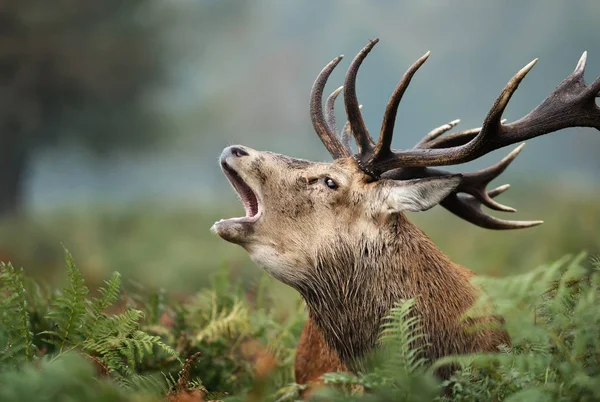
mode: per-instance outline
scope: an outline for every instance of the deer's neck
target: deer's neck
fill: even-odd
[[[331,239],[331,244],[325,244],[315,260],[315,277],[297,287],[307,303],[310,317],[320,330],[329,346],[336,350],[342,362],[354,368],[362,356],[376,345],[382,323],[395,303],[404,299],[417,298],[417,312],[427,333],[436,336],[452,336],[453,321],[471,305],[474,299],[474,292],[469,282],[471,272],[455,264],[433,244],[425,234],[401,215],[398,219],[385,227],[387,231],[371,239],[365,235],[352,244],[343,238]],[[438,355],[434,345],[428,354]],[[438,343],[430,337],[430,342]]]

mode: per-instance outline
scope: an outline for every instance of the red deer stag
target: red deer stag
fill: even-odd
[[[441,136],[457,124],[457,120],[432,131],[411,149],[391,150],[391,144],[398,105],[415,72],[428,59],[428,52],[408,69],[391,96],[385,112],[379,138],[374,142],[362,118],[356,94],[355,81],[359,67],[378,40],[373,40],[352,60],[343,85],[327,99],[323,110],[322,97],[327,78],[343,57],[337,57],[322,70],[311,91],[310,112],[315,131],[335,160],[331,163],[307,161],[239,146],[226,147],[220,158],[222,170],[240,196],[247,216],[218,221],[212,228],[220,237],[245,248],[253,260],[275,278],[296,289],[306,301],[309,317],[300,341],[296,361],[296,379],[298,383],[316,381],[324,372],[360,368],[360,358],[376,346],[381,325],[393,304],[402,299],[417,298],[416,311],[429,338],[425,350],[426,357],[433,360],[444,355],[497,350],[498,344],[510,342],[502,331],[469,332],[460,317],[476,299],[477,291],[470,283],[471,271],[454,263],[420,230],[406,218],[404,211],[425,211],[438,204],[464,220],[486,229],[516,229],[537,226],[542,221],[509,221],[492,217],[481,210],[482,205],[498,211],[516,211],[495,201],[494,197],[509,189],[506,185],[487,191],[487,184],[502,173],[522,149],[521,144],[499,163],[477,172],[454,174],[433,167],[461,164],[474,160],[494,150],[568,127],[600,127],[600,110],[594,101],[600,91],[600,77],[589,86],[584,83],[585,52],[572,73],[537,107],[526,116],[510,124],[503,123],[502,114],[513,93],[537,60],[530,62],[513,77],[499,95],[480,128]],[[338,138],[333,110],[335,99],[342,89],[348,122]],[[353,135],[358,153],[352,154],[348,137]]]

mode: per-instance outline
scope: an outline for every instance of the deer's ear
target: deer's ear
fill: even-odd
[[[439,203],[458,187],[461,181],[463,175],[452,175],[402,181],[392,181],[388,182],[385,190],[386,196],[384,203],[384,209],[389,213],[394,213],[406,211],[416,212],[428,210]]]

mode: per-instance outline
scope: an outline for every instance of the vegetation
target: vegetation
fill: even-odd
[[[260,271],[242,248],[225,242],[210,232],[209,228],[220,218],[241,215],[243,208],[231,194],[229,205],[202,204],[175,204],[168,200],[120,206],[64,207],[60,209],[41,211],[18,218],[0,220],[0,260],[26,269],[29,276],[59,285],[63,271],[61,242],[70,248],[90,287],[100,286],[113,270],[118,269],[126,281],[136,280],[149,288],[162,288],[187,294],[209,285],[207,278],[225,263],[236,277],[241,277],[245,287],[256,281]],[[506,219],[545,220],[543,225],[532,229],[508,232],[484,230],[464,222],[439,207],[425,213],[414,213],[409,216],[446,253],[456,262],[482,274],[497,276],[523,272],[567,254],[575,254],[581,250],[600,255],[597,224],[600,220],[599,192],[582,193],[562,183],[563,191],[555,192],[555,185],[537,185],[508,178],[515,188],[500,196],[498,201],[520,208],[515,216],[496,214]],[[290,309],[298,296],[290,289],[274,281],[270,285],[281,303],[286,303]],[[526,188],[531,193],[522,193]]]
[[[0,302],[0,400],[56,400],[64,392],[72,393],[73,397],[83,400],[94,393],[94,400],[131,399],[131,395],[150,397],[183,394],[209,398],[238,393],[251,388],[255,378],[269,374],[272,387],[281,387],[292,382],[293,353],[304,319],[300,305],[296,313],[286,318],[279,316],[265,293],[264,283],[257,286],[252,307],[238,285],[231,282],[227,270],[215,276],[211,287],[191,297],[180,300],[170,299],[162,293],[146,293],[140,289],[130,293],[121,291],[121,277],[117,272],[92,296],[68,251],[66,257],[67,280],[63,288],[53,291],[24,276],[23,272],[6,263],[0,266],[0,293],[6,296]],[[12,381],[22,375],[29,380]]]
[[[294,350],[305,319],[302,305],[298,303],[294,309],[285,311],[275,303],[268,289],[270,282],[265,276],[247,291],[223,268],[214,276],[210,285],[192,297],[174,297],[161,292],[145,291],[139,287],[122,291],[120,274],[114,273],[97,292],[90,293],[70,254],[66,251],[66,282],[62,288],[53,290],[32,280],[8,263],[0,266],[0,291],[4,296],[0,302],[0,399],[4,401],[31,400],[64,400],[65,395],[78,400],[212,400],[287,401],[296,400],[301,387],[293,383]],[[451,357],[427,363],[410,344],[419,335],[419,318],[411,315],[413,300],[403,301],[393,309],[381,335],[382,352],[373,355],[364,373],[332,373],[324,376],[325,385],[312,396],[318,401],[456,400],[463,401],[500,400],[597,400],[600,395],[600,312],[600,262],[582,255],[568,256],[524,274],[502,278],[479,277],[478,284],[486,289],[485,304],[492,302],[505,319],[513,344],[498,353]],[[451,380],[441,384],[432,373],[436,366],[450,363],[456,364],[457,370]],[[477,315],[481,309],[476,305],[468,315]]]
[[[51,7],[45,0],[3,0],[0,15],[2,90],[0,100],[0,215],[12,213],[21,206],[23,188],[34,153],[41,148],[58,144],[74,143],[97,153],[113,152],[124,147],[137,150],[152,143],[161,135],[159,114],[150,107],[149,97],[166,78],[166,69],[163,54],[163,27],[159,21],[165,19],[165,13],[156,13],[154,2],[147,0],[108,0],[54,1]]]
[[[297,293],[260,272],[243,250],[211,235],[208,229],[217,218],[239,214],[239,210],[150,204],[99,209],[65,209],[2,220],[0,229],[0,305],[0,401],[42,400],[159,401],[239,400],[244,401],[295,401],[302,386],[294,385],[293,368],[295,351],[307,314]],[[584,255],[560,258],[583,249],[591,255],[600,254],[597,234],[600,211],[596,195],[565,192],[548,197],[543,188],[535,190],[536,198],[547,200],[541,205],[516,192],[507,203],[521,206],[520,219],[549,218],[540,228],[508,233],[486,232],[462,223],[442,210],[411,216],[436,243],[456,261],[478,271],[478,282],[503,317],[514,344],[495,355],[463,356],[452,360],[458,369],[451,382],[441,383],[432,375],[433,366],[445,363],[423,361],[411,345],[419,319],[410,315],[412,300],[400,304],[391,313],[380,339],[385,351],[372,357],[364,374],[333,373],[325,376],[326,385],[312,396],[318,401],[457,400],[598,400],[600,311],[598,307],[599,263]],[[60,242],[69,247],[73,254],[60,252]]]

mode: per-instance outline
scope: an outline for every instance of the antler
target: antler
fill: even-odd
[[[337,131],[335,112],[335,102],[339,94],[340,94],[344,87],[342,86],[336,89],[335,91],[330,94],[326,101],[325,112],[324,118],[327,126],[330,132],[332,132],[334,136]],[[341,143],[346,150],[347,151],[347,155],[351,155],[352,153],[350,138],[353,135],[352,132],[351,126],[348,120],[340,133],[340,137]],[[359,110],[362,110],[362,105],[359,105]]]
[[[600,96],[600,76],[590,85],[586,87],[584,79],[584,70],[588,52],[584,52],[581,57],[573,73],[568,77],[535,109],[526,116],[510,125],[512,135],[514,136],[516,131],[527,124],[532,125],[532,117],[539,113],[540,110],[548,109],[552,98],[557,98],[557,100],[564,103],[570,100],[574,103],[578,101],[582,103],[573,114],[583,111],[592,114],[587,118],[595,120],[593,125],[578,125],[583,126],[594,127],[599,129],[600,109],[596,106],[594,98]],[[430,141],[426,148],[447,148],[460,146],[469,143],[481,132],[483,127],[479,127],[448,135],[435,141]],[[567,126],[556,128],[553,132],[563,128],[574,126],[568,125]],[[552,118],[551,112],[546,112],[547,118]],[[526,139],[533,138],[546,132],[531,136]],[[575,114],[570,120],[577,117]],[[506,129],[510,126],[502,126]]]
[[[340,93],[338,91],[331,95],[328,100],[327,120],[323,112],[322,105],[322,97],[325,85],[332,71],[337,66],[344,56],[338,56],[323,68],[313,85],[310,97],[310,113],[312,122],[315,130],[329,152],[334,158],[338,158],[352,156],[349,151],[340,141],[337,137],[335,132],[335,128],[332,129],[331,124],[335,125],[335,117],[331,110],[336,97]]]
[[[503,173],[512,161],[518,156],[525,144],[523,143],[498,163],[482,170],[470,173],[463,173],[463,178],[457,189],[440,203],[444,208],[461,218],[471,223],[484,228],[500,230],[525,228],[540,225],[544,221],[518,221],[502,220],[486,214],[480,209],[484,205],[495,210],[507,212],[517,212],[514,208],[503,205],[493,200],[498,195],[509,189],[510,185],[506,184],[488,192],[486,188],[489,183]],[[424,177],[452,175],[452,173],[444,170],[429,168],[401,168],[386,173],[383,177],[394,180],[411,179]],[[416,148],[427,142],[427,138],[434,139],[445,131],[449,131],[449,126],[457,121],[453,121],[432,131],[414,147]]]
[[[526,228],[539,225],[544,221],[515,221],[499,219],[485,213],[480,209],[483,204],[492,209],[507,212],[517,212],[514,208],[502,205],[492,199],[509,189],[510,185],[506,184],[488,192],[485,187],[501,174],[523,149],[525,144],[523,143],[498,163],[485,169],[476,172],[463,174],[463,180],[454,192],[440,203],[444,208],[463,219],[483,228],[499,230]],[[426,148],[436,139],[456,126],[461,121],[457,119],[452,121],[433,130],[421,139],[413,148]],[[420,175],[424,177],[435,175],[439,176],[453,173],[429,168],[409,168],[415,170],[420,170]],[[472,137],[482,129],[477,128],[461,132]],[[460,192],[467,193],[459,196]],[[500,121],[505,124],[506,119]],[[401,171],[399,168],[396,175]],[[392,174],[390,178],[394,179]],[[449,138],[447,135],[444,139]]]
[[[351,133],[357,143],[358,153],[353,156],[362,170],[376,180],[382,177],[397,180],[449,175],[449,172],[430,167],[459,164],[471,161],[497,149],[569,127],[592,127],[600,130],[600,109],[595,102],[595,98],[600,96],[600,77],[587,87],[583,78],[587,52],[583,53],[573,73],[560,83],[540,105],[524,117],[513,123],[506,125],[501,115],[521,81],[537,61],[533,60],[516,74],[509,82],[498,97],[485,119],[482,127],[442,136],[458,124],[460,120],[455,120],[431,131],[410,150],[391,150],[391,143],[397,110],[402,97],[412,78],[429,56],[429,51],[414,63],[403,76],[389,100],[385,112],[378,142],[375,144],[364,123],[357,98],[355,82],[359,67],[379,39],[374,39],[357,54],[347,72],[344,85],[333,92],[327,100],[325,116],[321,108],[323,90],[330,73],[341,60],[341,56],[329,63],[320,73],[311,91],[311,116],[318,135],[334,158],[352,156],[349,140]],[[517,211],[492,199],[508,189],[509,185],[501,186],[488,192],[485,187],[503,172],[524,147],[523,143],[497,164],[476,172],[463,174],[462,181],[454,192],[441,202],[442,206],[463,219],[482,227],[492,229],[514,229],[539,225],[543,221],[507,221],[490,216],[481,211],[481,205],[500,211],[511,212]],[[345,92],[344,101],[348,121],[341,132],[341,141],[336,135],[334,108],[335,100],[343,88]]]
[[[541,224],[544,221],[514,221],[499,219],[484,213],[481,209],[481,203],[475,197],[468,195],[464,195],[453,193],[441,201],[440,205],[459,217],[478,226],[488,229],[502,230],[526,228]],[[493,198],[507,190],[510,186],[508,184],[499,187],[488,192],[488,195]]]
[[[600,110],[595,102],[595,98],[600,95],[600,77],[589,86],[585,85],[583,76],[587,53],[584,52],[573,73],[569,76],[537,107],[526,116],[511,124],[505,125],[501,122],[502,114],[510,99],[520,83],[536,62],[537,58],[519,71],[509,82],[496,100],[480,129],[467,131],[447,136],[437,140],[427,141],[419,147],[400,151],[392,151],[389,146],[389,139],[380,137],[380,144],[374,152],[359,153],[358,158],[366,173],[371,174],[377,177],[384,172],[401,167],[445,166],[469,162],[497,149],[569,127],[592,127],[600,130]],[[404,76],[388,105],[384,119],[384,126],[400,101],[393,102],[394,97],[403,83],[407,85],[415,71],[424,61],[426,54],[410,68]],[[387,131],[382,126],[382,133]]]
[[[344,84],[345,91],[344,100],[347,117],[360,155],[371,153],[374,146],[374,143],[362,118],[356,94],[356,77],[361,64],[371,50],[377,43],[379,39],[374,39],[358,53],[349,66],[346,76]]]

